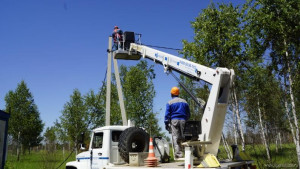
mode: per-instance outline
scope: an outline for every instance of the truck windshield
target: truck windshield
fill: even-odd
[[[94,133],[93,141],[92,146],[92,148],[102,148],[103,140],[103,133],[101,132],[97,133]]]

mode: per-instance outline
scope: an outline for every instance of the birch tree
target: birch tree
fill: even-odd
[[[243,73],[243,69],[241,69],[241,63],[244,58],[244,52],[242,43],[245,43],[245,40],[242,29],[243,13],[239,7],[235,7],[231,4],[222,4],[216,5],[212,3],[208,8],[204,9],[195,20],[196,21],[191,22],[192,27],[194,30],[194,38],[193,42],[183,41],[184,46],[183,51],[184,56],[190,60],[209,67],[225,67],[234,69],[236,73],[236,79],[234,88],[233,93],[234,93],[233,97],[235,110],[234,112],[237,118],[238,123],[238,127],[241,137],[243,150],[244,150],[245,144],[244,137],[240,115],[241,112],[239,111],[240,107],[239,103],[240,101],[240,90],[242,90],[241,77],[240,75]]]
[[[247,81],[248,86],[245,92],[245,96],[247,101],[244,106],[248,114],[248,120],[253,121],[252,125],[259,128],[262,143],[265,147],[267,158],[270,162],[271,156],[269,148],[268,133],[268,128],[282,127],[279,125],[285,123],[282,121],[283,113],[283,108],[280,103],[280,99],[281,93],[279,86],[279,82],[276,81],[275,77],[271,74],[271,70],[269,70],[265,67],[262,66],[264,65],[260,63],[255,65],[251,68],[247,74],[249,78]]]
[[[284,86],[289,97],[289,103],[286,101],[286,114],[291,115],[290,122],[293,126],[292,130],[294,138],[299,165],[300,167],[300,161],[299,128],[298,119],[296,111],[296,103],[293,89],[295,73],[298,68],[299,57],[300,25],[300,1],[296,0],[284,0],[276,1],[262,0],[260,1],[250,1],[251,7],[248,13],[251,19],[249,22],[251,28],[259,32],[259,41],[265,49],[270,51],[270,56],[272,60],[274,73],[276,73],[281,82],[281,86]]]

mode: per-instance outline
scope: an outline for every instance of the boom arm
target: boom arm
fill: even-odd
[[[123,51],[123,54],[127,52],[128,58],[129,60],[132,55],[135,60],[141,57],[150,59],[157,63],[159,63],[163,65],[165,72],[169,70],[174,70],[180,73],[193,78],[197,80],[203,80],[211,84],[211,89],[204,112],[201,122],[202,133],[199,136],[199,142],[211,142],[211,144],[208,144],[206,148],[206,152],[217,155],[219,144],[221,137],[226,112],[227,108],[230,89],[234,76],[234,71],[226,68],[219,68],[213,69],[187,60],[152,48],[142,45],[134,43],[130,43],[129,51]],[[114,52],[115,58],[117,58],[118,51]],[[137,58],[136,55],[141,56]]]
[[[148,58],[154,61],[154,62],[161,63],[164,67],[165,71],[169,70],[170,69],[175,70],[181,73],[196,79],[199,80],[203,80],[211,84],[214,80],[210,77],[213,77],[216,72],[215,70],[198,64],[192,62],[182,58],[151,48],[146,46],[133,43],[131,43],[129,52],[134,51],[136,51],[140,53],[143,57],[144,58]]]

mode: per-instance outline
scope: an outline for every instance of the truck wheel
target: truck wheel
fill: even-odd
[[[132,127],[128,128],[121,133],[118,145],[118,149],[120,153],[121,158],[126,162],[129,163],[129,152],[148,152],[149,146],[149,134],[144,131],[143,129],[135,127]]]

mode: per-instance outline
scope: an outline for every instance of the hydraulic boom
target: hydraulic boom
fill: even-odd
[[[162,64],[165,72],[174,70],[182,74],[197,80],[202,80],[210,84],[211,84],[211,89],[204,112],[201,122],[201,126],[202,132],[198,138],[198,143],[194,144],[206,144],[202,147],[205,149],[205,153],[210,153],[216,156],[217,154],[221,137],[222,131],[230,93],[230,89],[233,81],[234,75],[234,70],[225,68],[221,68],[219,67],[215,69],[207,67],[173,55],[136,43],[132,41],[126,41],[126,39],[134,39],[131,37],[128,38],[125,31],[124,38],[124,50],[120,49],[114,52],[114,59],[138,60],[142,57],[152,60],[156,63]],[[127,35],[133,35],[130,31]]]

